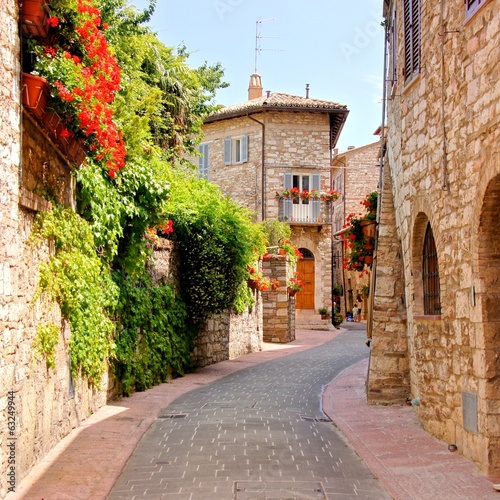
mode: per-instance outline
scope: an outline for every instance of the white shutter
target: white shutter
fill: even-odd
[[[286,220],[290,220],[293,215],[293,201],[290,197],[289,199],[283,199],[283,215]],[[290,190],[293,186],[293,173],[284,173],[284,189]]]
[[[232,139],[230,138],[225,138],[224,143],[224,165],[228,165],[232,163]]]
[[[241,146],[240,161],[243,163],[248,161],[248,135],[244,135],[241,139]]]
[[[311,206],[311,216],[313,221],[317,221],[320,216],[321,212],[321,208],[320,199],[310,200]],[[311,184],[311,190],[315,190],[320,191],[320,179],[321,179],[319,174],[313,174]]]

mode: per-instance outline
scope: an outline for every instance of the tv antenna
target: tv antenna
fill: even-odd
[[[262,50],[273,51],[280,51],[277,49],[261,49],[261,39],[264,38],[268,39],[273,38],[280,38],[278,37],[262,37],[260,34],[260,26],[262,23],[271,22],[275,20],[273,17],[268,19],[264,19],[256,21],[256,25],[255,48],[255,58],[254,73],[257,74],[258,59],[258,55]]]

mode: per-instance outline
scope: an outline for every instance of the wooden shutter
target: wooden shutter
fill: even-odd
[[[286,219],[284,220],[290,220],[293,215],[293,201],[290,197],[289,199],[283,199],[283,214]],[[289,190],[293,187],[293,173],[284,173],[284,189]]]
[[[224,143],[224,165],[228,165],[232,163],[232,139],[230,138],[225,138]]]
[[[317,221],[321,214],[321,203],[319,199],[315,200],[310,200],[311,206],[311,212],[312,222]],[[321,179],[319,174],[313,174],[311,177],[311,190],[315,190],[320,191],[320,179]]]
[[[243,163],[248,161],[248,143],[249,143],[248,139],[248,135],[244,135],[241,139],[241,143],[240,160]]]
[[[419,72],[420,64],[420,0],[404,0],[403,9],[404,33],[404,43],[405,57],[404,72],[405,80],[411,79],[415,73]]]

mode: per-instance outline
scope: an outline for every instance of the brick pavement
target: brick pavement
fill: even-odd
[[[180,396],[236,371],[319,345],[335,337],[340,332],[297,331],[297,341],[286,345],[265,344],[263,351],[205,368],[185,377],[118,401],[103,408],[86,420],[47,455],[17,487],[17,494],[8,494],[7,499],[43,499],[47,500],[82,499],[102,499],[106,498],[137,443],[163,409]],[[422,500],[441,498],[483,499],[500,498],[500,494],[493,492],[490,481],[500,482],[500,478],[486,478],[469,462],[458,454],[449,454],[445,444],[433,439],[418,426],[411,407],[368,407],[364,395],[364,379],[366,372],[366,362],[361,362],[347,369],[326,388],[323,397],[323,411],[331,417],[356,451],[395,499]],[[236,483],[239,499],[262,493],[263,484],[241,480]],[[293,485],[297,494],[310,494],[309,498],[323,498],[314,481],[298,481]],[[266,484],[267,490],[284,486],[274,481]],[[317,422],[318,427],[332,425]],[[343,498],[340,490],[338,495],[330,498]],[[460,485],[458,492],[454,485]]]
[[[288,499],[327,498],[389,499],[390,497],[321,410],[321,396],[324,386],[343,370],[368,354],[364,341],[364,332],[359,331],[338,337],[322,346],[296,353],[282,359],[244,369],[180,397],[161,413],[138,446],[111,493],[108,500],[134,500],[140,498],[180,500]]]

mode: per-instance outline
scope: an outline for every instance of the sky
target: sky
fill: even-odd
[[[184,43],[190,55],[187,63],[193,67],[220,62],[230,87],[217,91],[217,104],[229,105],[246,101],[250,75],[255,72],[255,57],[257,53],[257,73],[261,75],[264,91],[281,92],[304,96],[306,84],[310,87],[309,97],[346,104],[350,112],[337,145],[341,152],[352,146],[358,147],[375,142],[379,138],[373,135],[382,119],[383,44],[384,36],[382,25],[382,0],[357,0],[349,2],[334,0],[159,0],[150,25],[164,44],[174,48]],[[148,3],[144,0],[129,0],[137,8],[144,8]]]

